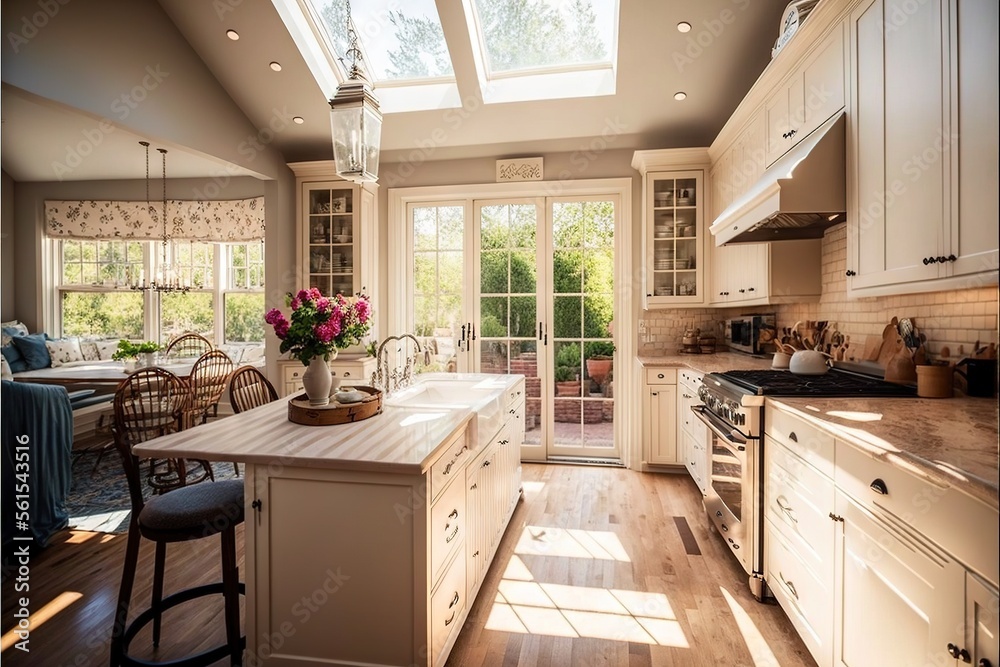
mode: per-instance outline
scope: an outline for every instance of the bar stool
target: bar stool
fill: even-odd
[[[110,648],[112,667],[140,665],[184,665],[190,667],[202,667],[229,656],[231,665],[241,665],[246,641],[240,634],[239,595],[245,592],[245,585],[239,582],[235,527],[244,521],[243,484],[238,480],[211,482],[178,488],[144,501],[138,459],[132,453],[132,446],[146,438],[135,434],[152,433],[155,429],[135,429],[136,414],[129,406],[136,397],[149,395],[145,385],[171,381],[170,373],[158,368],[148,368],[134,374],[118,388],[115,397],[115,422],[112,428],[116,448],[121,456],[129,488],[132,507],[123,571]],[[159,647],[163,612],[180,604],[204,596],[222,593],[224,599],[226,643],[195,655],[169,662],[145,661],[128,655],[129,645],[141,629],[151,622],[153,647]],[[163,586],[167,543],[199,539],[216,534],[221,536],[222,581],[179,591],[163,598]],[[142,537],[156,542],[151,605],[128,624],[128,616]],[[174,405],[166,400],[158,410],[145,410],[146,419],[177,419],[185,403],[181,401]]]

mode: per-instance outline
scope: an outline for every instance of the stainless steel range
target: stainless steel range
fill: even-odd
[[[751,591],[758,600],[767,594],[763,573],[763,464],[766,453],[764,445],[764,401],[766,396],[863,397],[915,397],[915,388],[886,382],[878,378],[835,369],[824,375],[805,376],[777,370],[731,372],[706,374],[698,394],[703,404],[691,407],[712,433],[710,446],[711,458],[710,481],[705,501],[706,510],[721,535],[748,574]]]

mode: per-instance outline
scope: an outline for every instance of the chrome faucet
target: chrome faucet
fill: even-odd
[[[379,346],[376,353],[377,368],[372,377],[372,385],[382,388],[385,394],[407,387],[412,380],[413,369],[421,349],[420,343],[416,337],[409,333],[405,333],[398,336],[387,337]],[[397,347],[395,359],[398,363],[400,353],[405,353],[406,345],[406,339],[412,340],[416,348],[413,355],[406,354],[402,366],[396,365],[390,369],[389,364],[390,351],[384,349],[390,341],[402,342],[401,346]]]

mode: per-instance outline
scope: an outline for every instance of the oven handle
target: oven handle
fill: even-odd
[[[712,432],[719,437],[736,446],[739,451],[745,451],[747,440],[739,430],[731,427],[723,420],[714,415],[708,408],[703,405],[695,405],[690,408],[700,420],[705,423]],[[729,430],[728,434],[725,429]]]

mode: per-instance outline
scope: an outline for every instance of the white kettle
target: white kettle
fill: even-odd
[[[791,357],[789,364],[790,373],[802,375],[821,375],[827,373],[829,369],[827,362],[829,355],[816,350],[798,350]]]

